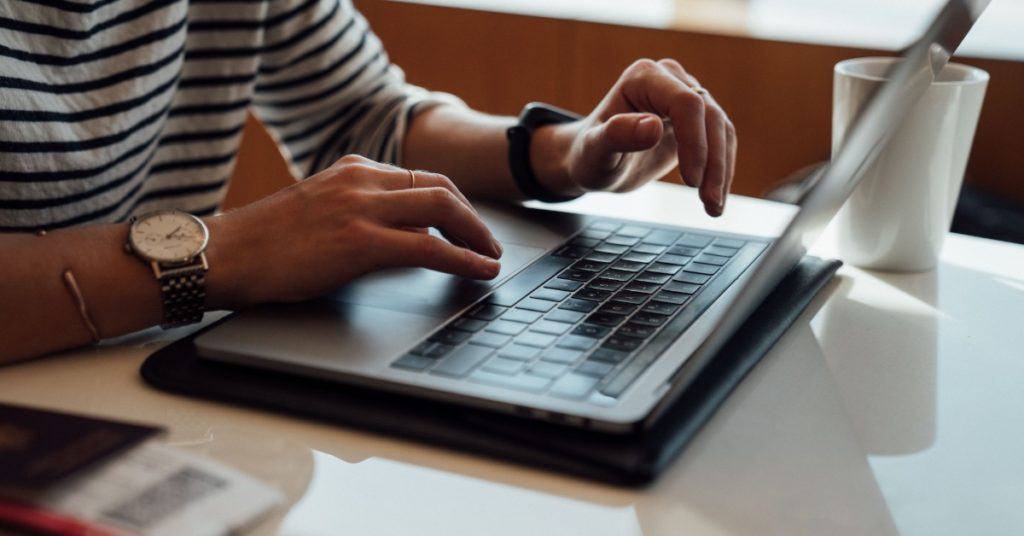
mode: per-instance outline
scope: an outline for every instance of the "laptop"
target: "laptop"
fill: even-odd
[[[298,304],[260,306],[239,313],[194,339],[201,358],[335,381],[340,390],[351,384],[507,413],[611,433],[624,433],[648,427],[694,379],[745,319],[800,260],[855,187],[899,123],[946,64],[989,0],[948,0],[920,39],[905,50],[888,78],[863,107],[832,161],[804,182],[795,215],[778,238],[769,239],[633,221],[599,218],[537,209],[480,207],[481,216],[505,245],[502,271],[494,281],[476,281],[422,269],[389,270],[361,278],[319,299]]]

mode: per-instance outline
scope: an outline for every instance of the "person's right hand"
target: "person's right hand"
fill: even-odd
[[[258,202],[223,215],[207,219],[211,236],[207,254],[210,264],[207,280],[208,307],[230,309],[267,301],[295,301],[315,297],[368,272],[390,267],[423,267],[472,278],[493,279],[500,271],[501,247],[466,199],[446,176],[416,170],[414,187],[409,171],[350,154],[327,169]],[[424,231],[433,226],[452,242],[430,235]]]

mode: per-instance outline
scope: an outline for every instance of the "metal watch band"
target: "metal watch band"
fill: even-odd
[[[161,277],[160,281],[164,307],[164,321],[161,327],[170,328],[196,323],[202,320],[205,308],[205,281],[206,269],[201,265],[197,267],[174,271]]]

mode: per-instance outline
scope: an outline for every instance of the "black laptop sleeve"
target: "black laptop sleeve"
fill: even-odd
[[[610,435],[458,406],[408,397],[242,366],[199,359],[192,341],[197,334],[170,344],[149,357],[140,369],[144,379],[155,387],[172,392],[280,412],[441,445],[621,485],[642,485],[650,482],[672,462],[740,382],[794,322],[839,268],[840,263],[806,256],[743,325],[695,381],[649,429],[628,435]]]

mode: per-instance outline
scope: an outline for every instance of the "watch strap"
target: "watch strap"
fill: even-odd
[[[196,323],[202,320],[205,310],[205,279],[208,266],[203,252],[196,264],[189,267],[177,268],[161,275],[159,279],[160,283],[164,309],[164,320],[161,326],[166,329]]]
[[[533,170],[530,157],[530,148],[533,131],[541,126],[571,122],[583,118],[577,114],[549,105],[534,102],[526,105],[519,117],[518,123],[506,131],[509,144],[509,165],[511,174],[521,192],[529,198],[549,203],[570,201],[582,195],[565,195],[553,192],[541,184]]]

